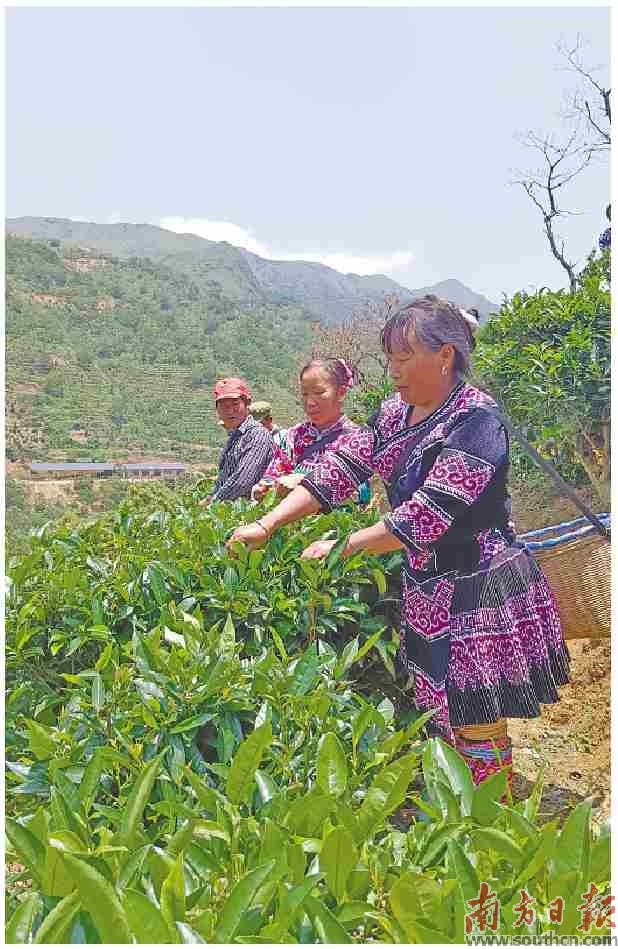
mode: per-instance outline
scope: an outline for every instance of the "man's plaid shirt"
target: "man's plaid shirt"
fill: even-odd
[[[232,500],[242,497],[250,497],[251,489],[261,478],[273,455],[274,446],[271,433],[249,415],[240,426],[229,433],[227,442],[220,458],[219,467],[219,474],[212,497],[213,501]]]

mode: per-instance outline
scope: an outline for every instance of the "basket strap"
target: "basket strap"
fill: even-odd
[[[594,514],[577,493],[561,476],[553,465],[541,456],[536,449],[526,438],[520,430],[516,428],[507,416],[502,406],[498,402],[500,418],[507,432],[519,442],[522,447],[532,459],[554,482],[563,494],[569,498],[588,520],[596,530],[607,542],[611,542],[610,528],[604,525],[600,519]]]
[[[533,541],[523,540],[529,550],[542,550],[554,548],[570,542],[576,539],[589,535],[595,530],[592,525],[588,524],[578,529],[553,538],[539,541]]]
[[[555,534],[559,531],[569,531],[581,528],[587,522],[587,518],[582,517],[574,520],[529,531],[521,535],[519,539],[527,543],[529,540],[533,540]],[[601,513],[596,516],[604,523],[609,521],[609,514],[605,513]],[[586,529],[590,530],[592,526],[588,523]]]

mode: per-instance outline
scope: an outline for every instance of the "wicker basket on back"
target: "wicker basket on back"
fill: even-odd
[[[520,537],[534,555],[546,576],[557,601],[565,639],[609,637],[611,632],[611,545],[588,523],[584,517],[577,520],[530,532]],[[609,525],[609,515],[598,515],[603,524]]]

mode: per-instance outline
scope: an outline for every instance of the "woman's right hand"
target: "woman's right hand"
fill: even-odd
[[[226,543],[227,550],[232,554],[232,545],[237,542],[243,543],[251,550],[264,546],[270,536],[263,527],[262,528],[258,523],[239,526]]]

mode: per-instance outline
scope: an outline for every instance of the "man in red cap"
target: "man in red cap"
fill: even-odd
[[[199,505],[205,506],[213,501],[234,500],[241,497],[250,497],[252,487],[260,480],[273,455],[273,436],[250,415],[251,393],[245,381],[238,378],[225,378],[217,382],[214,387],[216,410],[221,423],[229,433],[227,442],[220,457],[218,478],[212,495],[202,500]]]

